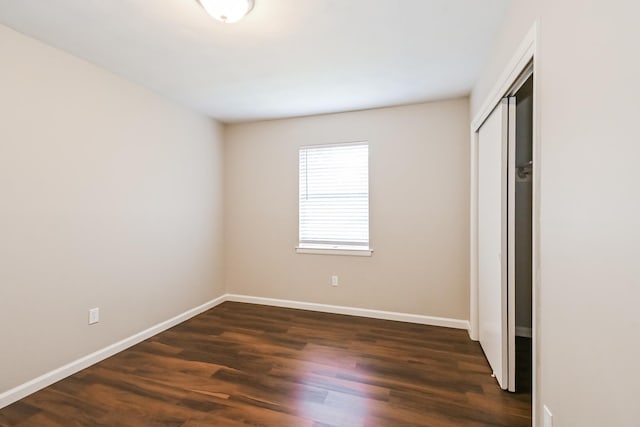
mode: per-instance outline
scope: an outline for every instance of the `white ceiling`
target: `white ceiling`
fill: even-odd
[[[0,0],[0,23],[85,59],[202,113],[229,122],[307,115],[412,103],[465,95],[469,93],[480,71],[509,1],[503,0],[258,0],[252,13],[237,24],[223,24],[210,18],[195,0]]]

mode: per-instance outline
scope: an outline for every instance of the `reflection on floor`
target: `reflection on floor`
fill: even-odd
[[[362,426],[452,426],[529,426],[531,422],[530,394],[504,392],[496,384],[479,344],[470,340],[467,331],[306,311],[227,302],[24,399],[0,411],[0,425],[5,426],[218,426],[339,427]]]

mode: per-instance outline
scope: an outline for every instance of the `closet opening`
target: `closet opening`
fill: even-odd
[[[515,91],[516,104],[515,179],[515,307],[515,347],[516,377],[515,392],[532,392],[532,386],[532,254],[533,191],[533,75],[529,75],[522,86]]]

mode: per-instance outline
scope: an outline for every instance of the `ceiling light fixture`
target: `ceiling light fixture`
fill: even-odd
[[[253,9],[254,5],[254,0],[198,0],[207,13],[216,19],[225,23],[233,23],[239,21]]]

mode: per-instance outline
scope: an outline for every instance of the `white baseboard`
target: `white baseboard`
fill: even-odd
[[[516,326],[515,331],[515,335],[521,337],[532,338],[532,328],[526,327]]]
[[[230,301],[273,306],[306,310],[371,318],[437,326],[468,330],[470,321],[464,320],[429,316],[385,311],[367,309],[351,307],[330,305],[287,300],[232,294],[226,294],[226,300]]]
[[[4,392],[0,394],[0,409],[25,397],[60,380],[76,373],[115,354],[124,350],[176,325],[189,319],[220,304],[226,300],[226,295],[221,296],[160,323],[129,337],[51,371],[25,383]]]
[[[0,409],[52,384],[76,373],[174,326],[210,309],[226,301],[230,301],[290,308],[379,319],[469,330],[469,321],[464,320],[420,315],[331,305],[231,294],[225,294],[208,302],[155,325],[147,329],[49,372],[0,394]]]

